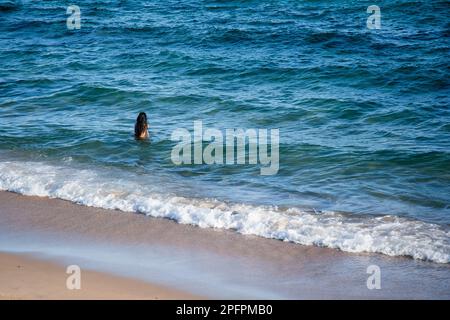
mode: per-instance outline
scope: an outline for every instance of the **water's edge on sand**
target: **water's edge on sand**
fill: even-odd
[[[32,254],[15,254],[0,252],[0,300],[33,300],[86,299],[91,300],[96,299],[129,300],[142,299],[146,300],[177,299],[197,299],[202,298],[187,293],[125,277],[121,277],[106,273],[83,269],[81,273],[80,289],[68,289],[66,284],[69,276],[66,272],[66,268],[63,264],[43,259],[38,259]]]
[[[24,196],[9,192],[0,192],[0,251],[12,253],[27,253],[42,259],[49,259],[65,265],[77,264],[84,268],[126,277],[203,296],[215,298],[267,298],[271,299],[324,298],[376,299],[385,298],[423,298],[450,299],[450,266],[400,257],[391,257],[375,254],[351,254],[332,249],[305,246],[252,236],[247,236],[224,230],[204,229],[188,225],[182,225],[166,219],[157,219],[138,214],[87,207],[56,199]],[[367,268],[372,264],[381,268],[381,290],[371,290],[367,289]]]

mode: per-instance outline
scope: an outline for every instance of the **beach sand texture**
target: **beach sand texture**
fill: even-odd
[[[165,299],[194,297],[225,298],[285,298],[289,299],[306,298],[348,298],[352,299],[409,298],[450,298],[450,269],[448,265],[374,254],[351,254],[332,249],[301,245],[253,236],[247,236],[224,230],[204,229],[188,225],[182,225],[166,219],[157,219],[138,214],[80,206],[64,200],[24,196],[8,192],[0,192],[0,249],[2,256],[0,291],[3,298],[34,299],[108,298],[127,299]],[[82,292],[76,293],[65,289],[66,265],[78,264],[82,270]],[[367,286],[367,267],[374,264],[380,266],[382,273],[382,290],[369,290]]]

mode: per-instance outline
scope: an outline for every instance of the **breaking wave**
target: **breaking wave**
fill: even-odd
[[[166,193],[161,189],[155,192],[155,186],[149,187],[137,176],[124,175],[119,172],[105,172],[91,169],[75,168],[70,165],[70,161],[66,161],[66,165],[57,165],[41,162],[19,161],[0,161],[0,189],[27,195],[42,196],[67,200],[83,205],[108,209],[115,209],[130,212],[139,212],[154,217],[171,219],[182,224],[189,224],[205,228],[230,229],[240,233],[282,240],[305,245],[313,245],[338,249],[349,252],[368,252],[385,254],[391,256],[407,256],[417,259],[443,263],[450,263],[450,232],[447,226],[433,224],[397,216],[365,216],[339,213],[330,211],[312,212],[298,208],[279,208],[275,206],[262,206],[238,203],[229,203],[213,199],[202,199],[183,197]]]

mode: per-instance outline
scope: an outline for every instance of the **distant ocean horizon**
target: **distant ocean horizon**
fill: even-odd
[[[65,199],[84,205],[144,213],[202,227],[220,228],[307,245],[317,245],[352,252],[375,252],[395,256],[405,256],[450,264],[450,71],[449,61],[450,29],[448,1],[376,1],[381,10],[381,29],[371,30],[366,27],[368,1],[199,1],[90,1],[0,1],[0,190]],[[200,119],[206,127],[221,129],[234,128],[280,129],[279,169],[276,175],[261,176],[260,165],[175,165],[171,160],[171,133],[178,128],[192,129],[193,123]],[[136,141],[133,136],[134,121],[140,111],[146,112],[149,120],[150,141]],[[81,29],[68,30],[66,8],[74,3],[81,9]]]

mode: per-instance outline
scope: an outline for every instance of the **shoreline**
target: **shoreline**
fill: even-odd
[[[197,197],[186,190],[186,188],[196,189],[190,182],[172,185],[172,178],[152,177],[153,183],[148,183],[149,176],[129,175],[125,171],[86,167],[59,165],[52,163],[13,161],[4,161],[0,163],[1,179],[0,188],[31,196],[58,198],[86,206],[131,213],[137,212],[147,216],[170,219],[184,225],[193,225],[203,228],[228,230],[245,235],[251,235],[309,246],[313,245],[331,248],[353,253],[379,253],[391,256],[409,256],[419,260],[423,260],[446,264],[450,263],[449,226],[429,223],[421,220],[386,214],[380,215],[354,214],[350,212],[318,211],[297,207],[293,204],[285,207],[270,205],[271,199],[269,195],[263,202],[236,202],[223,199]],[[207,190],[197,192],[205,195]],[[164,186],[162,190],[158,181]],[[234,194],[240,193],[238,188]]]
[[[82,270],[81,275],[81,286],[79,290],[67,290],[66,282],[68,277],[65,266],[55,262],[42,259],[38,259],[30,254],[15,254],[0,252],[0,300],[61,300],[75,300],[82,299],[95,300],[99,299],[118,300],[156,300],[167,299],[171,300],[186,299],[202,299],[204,298],[181,291],[131,279],[91,270]]]
[[[86,269],[113,277],[124,277],[144,284],[172,288],[176,292],[185,292],[187,296],[217,299],[426,299],[450,299],[450,266],[400,257],[391,257],[378,254],[352,254],[333,249],[298,245],[277,240],[239,234],[229,230],[205,229],[168,220],[149,217],[139,214],[81,206],[65,200],[35,197],[0,191],[0,252],[11,254],[20,254],[46,261],[54,261],[61,265],[77,264]],[[366,285],[367,277],[367,266],[379,265],[382,272],[382,290],[369,290]],[[25,286],[17,274],[11,276],[11,282]],[[174,297],[169,294],[162,299]]]

